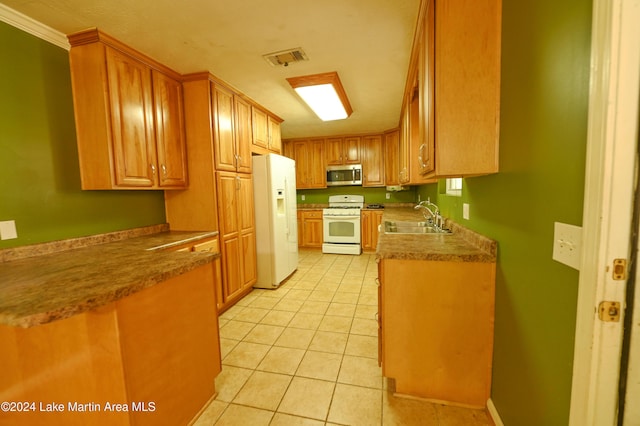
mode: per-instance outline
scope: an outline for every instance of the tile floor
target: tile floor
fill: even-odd
[[[307,250],[300,252],[299,268],[293,276],[276,290],[256,289],[220,317],[220,331],[223,370],[216,380],[218,396],[201,415],[195,425],[366,425],[485,426],[494,424],[484,411],[464,409],[393,396],[377,362],[377,288],[375,282],[377,267],[374,254],[364,254],[360,256],[332,255]]]

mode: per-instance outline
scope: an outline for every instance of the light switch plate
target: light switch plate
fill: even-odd
[[[9,221],[0,221],[0,240],[14,239],[17,238],[17,233],[14,219]]]
[[[559,262],[579,270],[582,250],[582,228],[578,226],[556,222],[554,224],[554,236],[553,253],[552,258]]]
[[[469,204],[467,203],[463,203],[463,219],[468,220],[469,220],[470,217],[469,212]]]

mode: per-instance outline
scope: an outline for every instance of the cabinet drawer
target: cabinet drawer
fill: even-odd
[[[316,211],[304,211],[303,213],[303,217],[306,218],[322,218],[322,211],[320,210]]]
[[[217,238],[211,240],[200,243],[193,246],[193,251],[204,252],[218,253],[220,251],[219,246],[219,242]]]

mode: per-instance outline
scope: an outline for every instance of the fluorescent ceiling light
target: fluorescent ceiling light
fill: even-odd
[[[321,120],[326,121],[345,119],[351,115],[352,111],[350,104],[343,87],[336,72],[326,73],[299,77],[287,78],[287,80],[292,87],[298,94],[309,106]]]

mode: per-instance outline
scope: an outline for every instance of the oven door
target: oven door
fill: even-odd
[[[360,244],[361,240],[360,219],[360,215],[346,216],[325,216],[323,218],[323,236],[324,243]]]

